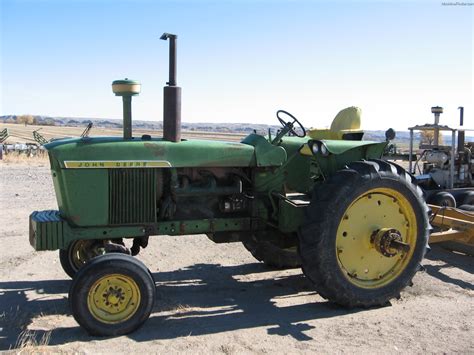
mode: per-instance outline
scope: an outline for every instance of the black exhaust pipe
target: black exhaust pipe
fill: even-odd
[[[163,136],[164,140],[175,142],[181,141],[181,88],[177,86],[176,77],[176,45],[177,35],[165,33],[159,39],[165,40],[169,39],[170,43],[169,50],[169,80],[164,88],[164,98],[163,105],[164,103],[163,122]]]
[[[458,131],[458,152],[462,152],[464,151],[465,137],[465,131],[460,131],[462,130]],[[458,108],[460,111],[460,125],[462,128],[463,124],[464,108],[464,107],[458,107]]]

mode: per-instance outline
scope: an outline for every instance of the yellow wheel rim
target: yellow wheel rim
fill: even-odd
[[[139,307],[141,296],[137,283],[130,277],[120,274],[111,274],[103,277],[96,281],[91,287],[89,291],[87,300],[88,308],[94,318],[103,323],[113,324],[123,322],[129,319],[135,314]]]
[[[411,204],[405,196],[396,190],[389,188],[376,188],[368,191],[356,198],[346,210],[339,224],[336,239],[336,250],[338,263],[343,273],[352,284],[364,288],[377,288],[385,286],[397,278],[403,271],[411,259],[416,245],[417,231],[417,222],[415,212]],[[403,243],[409,244],[408,252],[399,251],[392,257],[385,256],[376,250],[373,240],[374,233],[386,229],[394,229],[399,232]]]

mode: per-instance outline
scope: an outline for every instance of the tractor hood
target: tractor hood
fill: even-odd
[[[112,168],[117,167],[121,168],[132,167],[198,167],[203,166],[214,167],[218,166],[227,167],[233,166],[238,167],[255,166],[255,150],[253,146],[240,143],[200,140],[184,140],[178,143],[171,142],[160,139],[152,139],[144,140],[137,138],[128,140],[118,137],[88,137],[84,138],[63,139],[49,143],[45,147],[49,152],[50,156],[58,162],[61,168]]]
[[[57,140],[45,145],[52,159],[62,168],[121,168],[146,167],[227,167],[281,166],[287,158],[286,151],[281,147],[272,145],[263,137],[252,133],[241,142],[243,143],[203,140],[186,140],[176,143],[157,138],[145,139],[136,138],[128,140],[118,137],[88,137]]]

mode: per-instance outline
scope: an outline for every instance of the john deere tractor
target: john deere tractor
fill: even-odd
[[[124,110],[123,137],[83,137],[57,140],[46,144],[59,211],[35,211],[30,216],[30,243],[37,250],[58,250],[64,271],[74,279],[68,296],[73,317],[90,333],[98,335],[116,335],[130,333],[144,323],[151,313],[155,298],[155,282],[147,267],[134,256],[147,245],[151,235],[158,243],[160,235],[206,234],[215,243],[241,242],[257,259],[275,268],[300,267],[322,297],[346,307],[368,307],[384,305],[409,285],[425,253],[429,230],[428,209],[414,178],[398,165],[380,160],[387,142],[362,141],[359,111],[355,108],[344,109],[336,118],[331,129],[306,131],[302,124],[290,113],[280,110],[276,115],[282,127],[275,136],[250,134],[239,143],[181,139],[181,89],[176,82],[176,36],[165,33],[161,38],[170,42],[170,78],[164,89],[164,126],[163,139],[145,135],[138,137],[132,135],[131,98],[140,92],[140,83],[127,79],[112,82],[113,93],[122,97]]]

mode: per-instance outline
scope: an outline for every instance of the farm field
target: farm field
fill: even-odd
[[[7,128],[10,135],[6,142],[13,143],[19,142],[24,143],[28,142],[30,143],[35,142],[33,138],[33,131],[40,129],[39,133],[49,140],[53,138],[72,137],[79,137],[86,127],[47,126],[41,126],[31,125],[25,126],[21,124],[16,124],[0,123],[0,130]],[[240,141],[245,135],[231,133],[188,131],[183,130],[182,133],[183,138],[208,139],[235,141]],[[93,127],[88,136],[122,136],[123,132],[123,128],[105,128]],[[148,134],[154,137],[162,137],[162,130],[151,130],[137,129],[133,128],[133,133],[135,137],[139,137],[144,134]]]
[[[156,282],[157,294],[156,304],[151,316],[142,328],[130,335],[111,338],[90,337],[77,324],[69,313],[67,295],[71,281],[62,270],[56,252],[36,252],[30,247],[28,239],[28,216],[31,211],[57,208],[47,160],[33,159],[25,162],[12,163],[0,162],[0,240],[3,246],[0,253],[0,352],[19,347],[27,352],[36,351],[60,353],[175,353],[179,352],[194,353],[395,353],[474,353],[474,269],[472,258],[435,248],[423,262],[426,271],[418,273],[414,280],[414,286],[403,291],[400,299],[383,308],[346,310],[330,304],[313,291],[299,269],[274,271],[255,261],[240,243],[215,245],[203,235],[171,237],[151,237],[150,246],[137,256],[150,268]]]

